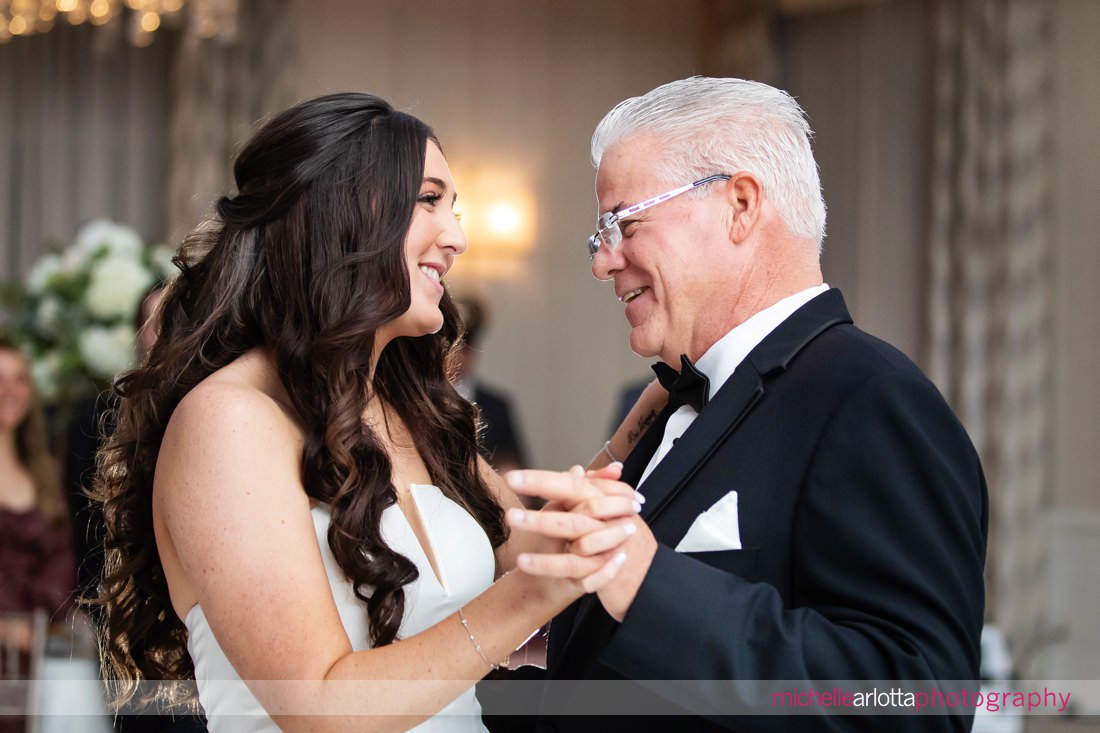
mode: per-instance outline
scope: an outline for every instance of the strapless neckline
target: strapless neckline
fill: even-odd
[[[434,557],[439,574],[432,570],[429,574],[444,593],[448,595],[446,576],[442,558],[436,548],[437,543],[433,535],[432,525],[427,514],[433,514],[440,499],[465,512],[462,507],[444,495],[441,489],[433,484],[410,483],[410,496],[419,516],[420,522],[426,533],[429,547],[425,548],[416,536],[409,518],[397,503],[384,509],[384,515],[395,511],[411,533],[420,555],[427,561],[429,557]],[[316,502],[311,504],[311,513],[319,509],[328,514],[329,509],[326,505]],[[187,626],[187,619],[200,604],[196,603],[187,612],[184,622]]]
[[[440,572],[438,578],[402,507],[394,503],[382,513],[381,534],[389,547],[408,558],[419,570],[419,578],[404,586],[405,608],[397,638],[409,638],[448,617],[492,584],[495,573],[495,558],[490,541],[478,522],[460,505],[445,496],[439,488],[430,484],[410,484],[410,494]],[[217,681],[241,679],[216,640],[200,603],[191,606],[183,622],[188,630],[188,651],[193,659],[200,700],[208,716],[210,733],[242,730],[240,715],[250,718],[248,731],[275,731],[279,730],[244,684],[226,685]],[[335,604],[354,651],[370,649],[367,607],[358,597],[333,556],[327,540],[331,512],[325,504],[311,506],[316,535]],[[415,731],[486,731],[480,720],[480,708],[472,686],[436,716],[416,727]]]

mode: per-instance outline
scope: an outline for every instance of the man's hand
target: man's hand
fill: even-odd
[[[601,602],[612,617],[621,622],[632,603],[655,555],[657,543],[648,527],[637,515],[641,497],[627,485],[610,479],[606,471],[617,474],[618,467],[586,474],[578,466],[567,472],[526,471],[510,473],[507,481],[517,493],[542,497],[550,501],[549,508],[539,512],[509,511],[507,520],[514,529],[536,533],[551,539],[566,540],[565,554],[523,554],[518,560],[520,569],[529,574],[553,577],[576,577],[578,564],[586,557],[610,556],[617,573],[601,573],[598,582],[583,582],[584,590],[598,592]]]
[[[607,613],[618,622],[622,622],[630,608],[649,570],[657,549],[657,542],[648,525],[639,517],[635,516],[630,520],[635,530],[619,551],[625,553],[625,561],[615,576],[598,589],[598,596]]]

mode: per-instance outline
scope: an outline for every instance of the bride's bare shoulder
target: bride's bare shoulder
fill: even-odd
[[[166,441],[183,433],[198,431],[209,438],[221,439],[244,430],[281,435],[294,442],[301,442],[301,430],[285,388],[279,379],[272,360],[264,351],[257,349],[247,353],[207,377],[188,392],[176,407],[168,424],[165,436]]]
[[[300,479],[302,434],[285,405],[285,391],[273,383],[271,364],[247,355],[217,371],[190,390],[172,413],[158,452],[153,479],[153,516],[158,548],[174,606],[181,620],[196,602],[216,609],[220,599],[238,596],[243,577],[260,567],[260,558],[270,561],[270,545],[306,553],[317,548],[309,500]]]

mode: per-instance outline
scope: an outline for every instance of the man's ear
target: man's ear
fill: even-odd
[[[762,184],[752,173],[740,172],[735,174],[726,182],[724,192],[731,211],[729,235],[732,243],[739,244],[747,240],[756,227],[760,219],[762,204]]]

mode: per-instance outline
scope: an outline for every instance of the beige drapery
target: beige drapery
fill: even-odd
[[[169,177],[167,196],[167,220],[172,242],[177,243],[208,211],[215,197],[232,191],[231,162],[237,150],[253,131],[258,120],[290,104],[293,86],[288,78],[295,58],[287,0],[241,0],[240,38],[231,45],[191,38],[182,39],[172,70],[174,94],[170,133]]]
[[[21,277],[51,241],[67,243],[81,222],[103,216],[135,227],[144,238],[178,244],[183,234],[196,224],[215,196],[231,190],[231,159],[237,147],[251,133],[256,120],[292,102],[289,76],[295,55],[286,0],[242,0],[240,7],[240,38],[232,45],[189,37],[177,30],[159,30],[149,48],[135,48],[124,39],[121,23],[100,28],[60,26],[45,34],[15,39],[0,47],[0,168],[6,175],[0,186],[0,280]]]
[[[774,37],[778,16],[775,2],[771,0],[742,0],[732,3],[727,0],[706,0],[704,4],[705,23],[702,36],[703,74],[717,76],[729,76],[779,85],[779,60]]]
[[[23,276],[48,241],[69,242],[79,224],[91,218],[107,217],[133,226],[147,239],[163,239],[163,183],[170,95],[166,75],[175,46],[173,34],[161,33],[148,48],[133,48],[110,26],[99,28],[59,26],[51,32],[26,38],[15,38],[0,47],[0,227],[0,280]]]
[[[923,291],[925,329],[921,353],[915,355],[955,408],[981,454],[991,491],[991,534],[987,566],[987,618],[1006,629],[1021,674],[1047,640],[1050,620],[1043,617],[1045,556],[1042,512],[1048,504],[1050,428],[1049,373],[1052,335],[1049,322],[1051,213],[1051,7],[1045,0],[939,0],[931,42],[934,56],[934,107],[929,138],[931,157],[926,286]],[[732,4],[714,0],[707,3],[706,72],[770,80],[781,73],[784,59],[778,54],[775,35],[785,4],[760,0]],[[854,24],[876,9],[872,3],[802,3],[822,11],[834,8]]]
[[[1051,212],[1050,5],[1042,0],[945,0],[939,3],[936,30],[935,111],[934,115],[926,355],[930,374],[959,414],[980,453],[989,485],[991,530],[987,564],[987,618],[1005,629],[1021,674],[1042,642],[1044,550],[1042,514],[1048,498],[1050,418],[1047,395],[1052,344],[1049,319]]]

